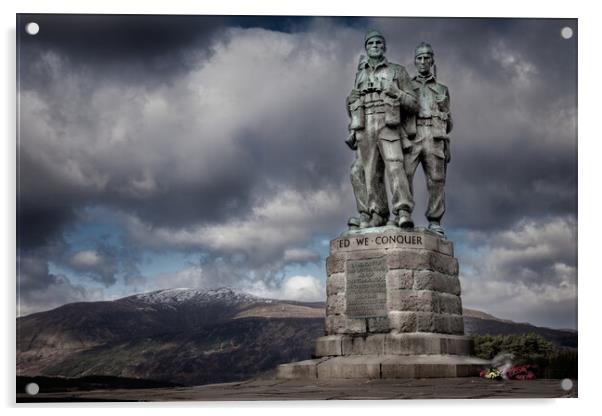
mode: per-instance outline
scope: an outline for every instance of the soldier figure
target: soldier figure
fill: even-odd
[[[356,75],[354,86],[347,100],[347,106],[351,119],[349,127],[350,133],[347,143],[352,149],[357,148],[357,158],[352,168],[352,182],[360,216],[360,228],[384,226],[388,222],[389,212],[384,183],[384,174],[386,169],[392,200],[392,209],[395,225],[405,228],[414,226],[411,216],[414,204],[407,175],[404,169],[401,139],[407,138],[401,125],[402,111],[405,119],[407,112],[415,113],[418,109],[417,99],[410,92],[412,87],[408,74],[403,66],[389,62],[384,56],[386,45],[383,35],[372,29],[365,35],[365,47],[368,57],[361,57]]]
[[[413,91],[418,98],[419,108],[418,114],[406,118],[405,129],[408,135],[403,141],[404,163],[409,183],[413,193],[413,177],[419,163],[421,163],[426,177],[428,197],[426,216],[429,222],[428,229],[444,237],[445,233],[441,223],[441,219],[445,211],[445,198],[444,189],[447,165],[450,161],[450,149],[448,133],[452,130],[453,125],[450,110],[450,99],[448,89],[445,85],[438,83],[432,70],[434,66],[434,53],[430,44],[422,42],[415,50],[415,63],[418,74],[411,80]]]

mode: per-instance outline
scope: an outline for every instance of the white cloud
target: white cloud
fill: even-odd
[[[178,287],[211,289],[221,287],[228,287],[261,297],[277,299],[304,301],[320,301],[325,299],[326,295],[325,286],[323,280],[311,275],[302,275],[292,276],[281,279],[266,279],[250,270],[238,274],[236,268],[229,264],[218,259],[217,262],[203,265],[199,264],[190,265],[174,273],[169,273],[158,276],[152,281],[148,282],[147,290],[166,289]]]
[[[191,265],[174,273],[163,274],[155,278],[152,282],[148,282],[149,286],[147,290],[167,289],[176,288],[211,288],[211,283],[207,281],[203,272],[203,267],[199,265]]]
[[[295,276],[287,278],[282,285],[280,298],[287,299],[310,301],[324,300],[326,293],[324,283],[321,279],[309,275],[307,276]]]
[[[306,301],[325,301],[326,293],[325,285],[322,279],[309,275],[304,276],[293,276],[285,279],[277,285],[273,286],[267,286],[264,281],[259,281],[247,284],[242,283],[241,287],[247,292],[261,297],[287,300]]]
[[[89,268],[93,268],[98,266],[103,261],[101,255],[97,252],[93,250],[87,250],[83,251],[80,251],[74,254],[70,259],[70,263],[73,267],[82,269]]]
[[[291,262],[301,263],[312,262],[318,261],[320,257],[319,253],[313,250],[300,248],[293,248],[285,250],[283,260],[288,263]]]
[[[556,218],[547,220],[521,222],[510,230],[493,235],[482,235],[471,243],[479,250],[473,254],[469,252],[460,257],[463,300],[465,306],[483,310],[498,316],[522,322],[527,321],[534,324],[568,327],[576,327],[577,281],[576,254],[577,237],[576,239],[577,224],[575,220],[568,218]],[[462,270],[463,263],[467,267]]]
[[[539,71],[536,65],[527,58],[517,51],[510,49],[506,43],[500,40],[492,45],[491,52],[492,58],[500,65],[502,69],[508,72],[518,86],[527,87],[534,79],[538,75]]]
[[[124,216],[124,222],[127,230],[138,244],[160,247],[197,247],[222,252],[244,252],[249,258],[261,263],[280,258],[287,262],[296,262],[314,260],[317,254],[310,250],[298,247],[299,244],[307,244],[313,232],[328,220],[337,218],[341,203],[338,194],[325,192],[320,190],[305,194],[283,189],[261,204],[252,208],[245,218],[233,218],[223,223],[195,226],[177,229],[162,227],[153,227],[132,216]]]

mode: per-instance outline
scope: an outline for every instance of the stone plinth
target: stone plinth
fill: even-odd
[[[326,260],[327,283],[326,334],[405,333],[422,332],[463,335],[463,325],[460,283],[458,277],[458,261],[453,256],[453,244],[427,231],[404,232],[394,227],[382,232],[346,234],[332,241],[330,245],[330,255]]]
[[[453,254],[453,243],[423,229],[404,231],[394,226],[345,233],[330,243],[330,254],[326,261],[327,281],[327,300],[325,326],[325,336],[317,339],[314,359],[280,366],[277,374],[283,378],[370,378],[443,377],[473,376],[489,362],[471,357],[472,346],[470,338],[464,335],[458,261]]]

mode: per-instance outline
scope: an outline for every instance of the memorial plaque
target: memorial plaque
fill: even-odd
[[[386,256],[377,258],[360,260],[347,260],[347,267],[346,294],[346,314],[350,317],[364,317],[387,316],[386,299],[386,275],[387,271]]]

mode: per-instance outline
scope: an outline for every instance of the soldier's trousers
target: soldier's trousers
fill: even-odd
[[[390,188],[393,215],[397,216],[403,211],[411,213],[414,205],[405,169],[401,144],[398,132],[386,127],[384,113],[366,114],[365,129],[355,131],[358,144],[358,158],[364,170],[368,210],[372,213],[382,213],[383,200],[384,176],[385,170]],[[384,203],[386,207],[386,194]]]
[[[364,168],[358,154],[356,153],[356,157],[351,167],[351,182],[357,206],[358,213],[366,215],[369,219],[370,215],[370,210],[366,186]],[[376,206],[374,212],[378,213],[381,217],[388,218],[389,216],[389,211],[387,195],[384,180],[384,167],[380,170],[381,178],[377,179],[376,200]]]
[[[426,216],[429,221],[433,221],[440,222],[445,212],[445,195],[444,190],[446,175],[446,165],[443,148],[445,142],[433,138],[432,130],[431,126],[419,126],[417,128],[416,138],[412,147],[404,150],[404,159],[405,167],[412,194],[413,194],[413,178],[418,164],[422,164],[423,169],[426,179],[428,198]]]

